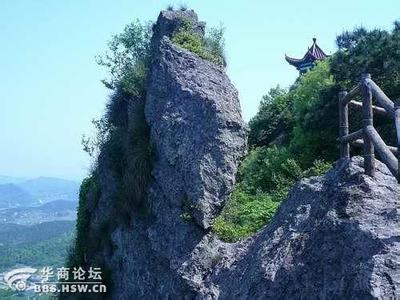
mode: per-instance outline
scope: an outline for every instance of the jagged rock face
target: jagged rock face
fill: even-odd
[[[248,240],[232,247],[239,249],[221,260],[204,282],[202,296],[223,299],[398,299],[400,295],[400,187],[385,165],[379,162],[375,179],[363,175],[362,158],[354,158],[351,162],[339,164],[324,176],[305,179],[293,189],[288,199],[283,203],[270,225]]]
[[[208,270],[215,260],[211,259],[209,242],[212,238],[207,235],[209,227],[222,208],[233,187],[237,170],[240,160],[245,154],[247,146],[247,127],[241,116],[240,105],[237,92],[222,68],[172,44],[169,38],[179,27],[183,17],[189,20],[193,31],[199,34],[204,34],[204,23],[198,22],[196,14],[192,11],[178,12],[169,11],[161,13],[153,29],[154,33],[152,43],[152,59],[148,81],[145,109],[146,120],[150,130],[150,140],[155,150],[155,156],[147,201],[150,208],[148,217],[134,217],[131,226],[118,228],[111,234],[114,247],[111,260],[106,265],[113,266],[114,298],[121,299],[129,299],[142,297],[159,298],[195,296],[200,273]],[[197,257],[199,247],[208,251],[202,251],[208,259],[193,263],[192,257]],[[189,269],[198,272],[193,276],[184,273]]]
[[[146,103],[146,118],[151,130],[151,138],[157,152],[157,160],[153,173],[157,184],[168,202],[172,205],[186,205],[190,207],[193,215],[199,225],[205,228],[209,227],[221,208],[232,188],[239,160],[244,154],[246,147],[246,130],[241,115],[237,91],[230,82],[224,71],[219,67],[207,61],[200,59],[188,51],[179,48],[173,45],[168,38],[164,37],[160,43],[159,54],[152,64]]]

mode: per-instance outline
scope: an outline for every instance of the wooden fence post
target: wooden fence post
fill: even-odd
[[[342,99],[347,95],[347,91],[341,91],[338,96],[339,102],[339,137],[341,138],[349,134],[349,129],[348,110],[348,103],[344,104],[342,103]],[[340,145],[340,155],[341,159],[349,159],[350,157],[350,147],[349,142],[341,142]]]
[[[370,138],[367,133],[367,126],[372,125],[373,127],[373,119],[372,98],[372,94],[371,89],[367,81],[371,78],[371,74],[365,73],[367,74],[362,74],[361,81],[361,90],[363,106],[362,111],[363,109],[363,120],[364,138],[363,136],[364,142],[364,168],[366,174],[373,177],[375,174],[375,168],[374,147]]]
[[[400,100],[397,100],[397,102],[395,105],[395,121],[397,136],[397,152],[398,166],[397,179],[400,184]]]

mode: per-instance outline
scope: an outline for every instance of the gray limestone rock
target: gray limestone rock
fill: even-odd
[[[153,171],[155,180],[169,203],[176,205],[187,205],[192,212],[193,216],[200,226],[204,228],[210,227],[212,221],[219,212],[233,186],[238,165],[246,150],[247,130],[241,116],[238,94],[236,90],[229,80],[223,69],[214,64],[197,57],[193,54],[172,44],[165,36],[160,43],[159,54],[152,64],[145,110],[146,118],[151,130],[151,139],[155,146],[157,161]]]
[[[224,259],[234,261],[227,264],[223,262],[215,266],[212,272],[204,282],[209,291],[200,293],[199,298],[239,299],[399,299],[400,295],[400,186],[383,163],[377,162],[377,173],[374,179],[363,174],[362,159],[357,157],[348,162],[339,163],[324,176],[302,180],[291,192],[290,196],[281,206],[270,224],[253,237],[232,247],[243,247],[247,250]]]

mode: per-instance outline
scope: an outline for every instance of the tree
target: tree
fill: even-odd
[[[143,25],[137,20],[125,27],[123,32],[112,37],[108,44],[109,50],[102,56],[97,56],[97,61],[99,65],[109,68],[110,78],[102,80],[103,84],[108,88],[115,90],[120,87],[134,95],[140,94],[144,87],[144,79],[147,72],[148,64],[150,57],[150,44],[152,32],[151,27],[151,22]]]
[[[400,98],[400,34],[399,23],[395,21],[394,29],[390,32],[384,30],[376,29],[369,31],[362,30],[361,34],[359,29],[349,33],[345,33],[338,37],[338,40],[344,41],[351,39],[357,40],[353,47],[342,47],[332,58],[331,67],[332,73],[338,85],[341,89],[350,90],[350,88],[360,81],[361,74],[367,72],[371,74],[372,78],[391,99],[395,100]],[[391,144],[396,143],[396,140],[393,123],[384,117],[376,116],[375,121],[375,125],[385,141]],[[349,124],[355,124],[351,119]]]
[[[279,137],[285,138],[292,127],[292,122],[291,111],[289,107],[290,102],[287,96],[287,91],[278,86],[271,89],[262,99],[257,114],[250,120],[249,125],[250,128],[249,141],[250,146],[265,146],[277,141]]]

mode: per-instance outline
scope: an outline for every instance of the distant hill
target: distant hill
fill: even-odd
[[[77,207],[77,203],[69,201],[63,200],[58,200],[49,202],[43,204],[40,206],[38,208],[44,211],[59,211],[59,212],[67,210],[72,210],[76,212]]]
[[[35,267],[42,267],[46,266],[57,267],[65,266],[65,260],[67,255],[67,251],[72,241],[75,222],[71,221],[58,221],[54,222],[47,222],[29,226],[25,226],[13,224],[0,224],[0,273],[21,265],[27,265]]]
[[[28,265],[36,267],[51,266],[65,266],[65,259],[73,237],[75,225],[79,183],[73,181],[56,178],[42,177],[27,180],[6,176],[0,176],[0,273],[22,265]]]
[[[48,240],[55,237],[65,233],[69,233],[73,231],[75,225],[75,221],[55,221],[53,222],[46,222],[29,226],[13,224],[1,224],[0,229],[0,245],[14,246],[21,245],[26,245],[37,242],[42,241]]]
[[[63,233],[47,240],[43,240],[29,244],[14,246],[0,244],[0,273],[22,265],[25,266],[31,266],[37,268],[48,266],[55,268],[65,266],[67,254],[73,239],[73,235],[73,232]],[[0,299],[4,299],[1,296],[1,288],[0,291]]]
[[[10,183],[15,184],[20,183],[27,180],[26,178],[21,178],[8,176],[0,175],[0,184],[8,184]]]
[[[33,196],[31,194],[15,184],[9,183],[5,184],[0,184],[0,208],[7,208],[23,206],[28,206],[32,205],[36,202],[36,198]]]
[[[18,186],[36,198],[39,202],[43,203],[48,202],[55,200],[60,200],[77,201],[78,197],[79,183],[73,181],[56,178],[48,177],[41,177],[29,180],[19,183]]]
[[[26,180],[5,176],[0,176],[0,209],[28,206],[32,206],[57,200],[76,201],[78,200],[79,183],[73,181],[56,178],[46,177],[42,177]]]
[[[22,207],[12,208],[0,210],[0,223],[10,223],[22,225],[31,225],[45,222],[58,221],[72,221],[76,219],[76,209],[77,203],[72,201],[60,200],[49,202],[39,206],[27,207]]]

